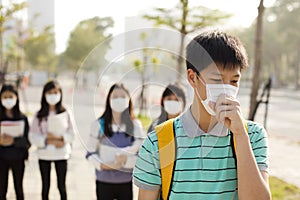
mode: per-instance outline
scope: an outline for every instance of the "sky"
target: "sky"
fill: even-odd
[[[97,16],[102,17],[111,16],[114,20],[115,26],[111,31],[114,36],[125,31],[125,18],[137,16],[143,14],[143,11],[156,7],[171,8],[175,6],[178,0],[55,0],[55,23],[56,45],[56,52],[60,53],[65,50],[70,33],[80,21]],[[190,0],[190,5],[202,5],[214,9],[218,9],[233,14],[233,17],[228,21],[227,25],[238,27],[249,27],[257,15],[257,7],[260,1],[258,0]],[[275,0],[265,0],[265,6],[270,6]]]

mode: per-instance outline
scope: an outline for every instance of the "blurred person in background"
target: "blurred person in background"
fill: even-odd
[[[159,117],[153,121],[149,128],[147,132],[149,133],[154,130],[155,126],[156,126],[168,120],[169,119],[174,118],[180,115],[183,111],[185,107],[186,102],[185,93],[181,86],[177,84],[169,84],[165,89],[162,94],[161,101],[160,106],[161,104],[161,113]]]
[[[28,138],[29,126],[27,117],[20,111],[19,104],[19,97],[18,93],[17,88],[11,85],[6,85],[6,84],[2,86],[0,94],[1,99],[0,106],[0,199],[5,200],[7,192],[9,172],[10,168],[12,171],[14,186],[17,200],[24,200],[23,184],[23,180],[25,167],[25,162],[28,158],[28,151],[30,144]]]
[[[30,140],[33,145],[37,146],[38,150],[39,167],[42,180],[42,200],[48,200],[50,185],[51,163],[54,163],[57,177],[57,186],[62,200],[66,200],[67,198],[66,182],[67,166],[67,161],[71,155],[71,143],[74,138],[73,128],[70,116],[62,103],[63,96],[61,87],[57,81],[53,80],[45,84],[43,89],[41,101],[41,107],[35,116],[33,120],[29,136]]]
[[[92,123],[90,135],[89,134],[88,151],[86,158],[96,167],[96,192],[98,200],[111,200],[115,199],[120,200],[132,200],[133,196],[132,185],[132,172],[135,164],[136,156],[145,135],[141,122],[134,116],[133,105],[128,91],[123,84],[113,84],[110,89],[107,96],[105,110],[103,114],[96,120]]]

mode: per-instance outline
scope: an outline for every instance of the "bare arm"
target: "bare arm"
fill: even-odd
[[[268,182],[268,174],[259,170],[254,154],[251,146],[249,136],[244,125],[244,120],[241,112],[240,103],[236,99],[229,97],[225,95],[221,95],[218,99],[215,107],[217,115],[216,116],[217,120],[224,123],[231,131],[236,142],[237,169],[238,183],[238,195],[240,200],[271,200],[271,194]]]
[[[138,194],[138,200],[157,200],[159,196],[159,190],[145,190],[140,188]]]
[[[235,136],[236,142],[237,165],[238,177],[239,199],[244,200],[253,200],[257,199],[264,200],[270,200],[271,196],[268,179],[268,172],[260,171],[256,163],[256,161],[252,151],[248,135],[246,134],[240,134]]]

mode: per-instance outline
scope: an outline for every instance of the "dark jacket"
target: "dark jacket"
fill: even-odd
[[[24,120],[25,125],[24,128],[24,132],[23,136],[14,138],[14,142],[12,145],[8,146],[1,146],[0,144],[0,159],[7,160],[24,160],[28,159],[28,149],[29,149],[31,145],[28,138],[29,128],[28,120],[26,116],[24,114],[22,117],[13,119],[11,118],[4,118],[0,120],[1,122],[4,121],[15,121]],[[1,129],[1,125],[0,128]]]

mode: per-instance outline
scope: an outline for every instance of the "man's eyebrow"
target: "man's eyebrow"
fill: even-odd
[[[214,71],[210,74],[214,75],[221,76],[224,74]]]
[[[215,71],[211,73],[212,75],[223,76],[223,74]],[[242,75],[238,74],[234,74],[236,75],[233,75],[233,77],[239,77]]]

